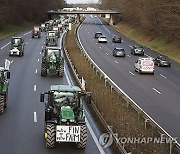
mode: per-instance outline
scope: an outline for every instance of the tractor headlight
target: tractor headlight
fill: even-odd
[[[67,119],[61,119],[62,122],[67,122]]]
[[[74,119],[70,119],[70,122],[74,122],[75,120]]]

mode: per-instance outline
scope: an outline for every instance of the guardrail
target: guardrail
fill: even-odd
[[[131,97],[130,97],[120,88],[102,71],[91,58],[86,51],[83,46],[81,42],[80,41],[79,33],[78,32],[81,25],[76,30],[76,40],[79,47],[81,51],[84,55],[87,60],[89,61],[93,68],[94,69],[95,69],[97,73],[101,74],[101,78],[102,76],[105,80],[105,84],[108,83],[111,87],[111,89],[114,89],[117,93],[121,94],[126,101],[127,102],[127,106],[132,106],[132,107],[138,114],[139,115],[143,117],[145,121],[145,130],[146,128],[147,123],[149,123],[156,128],[156,129],[160,134],[164,134],[165,136],[169,138],[173,141],[174,141],[174,138],[168,133],[159,125],[157,124],[155,120],[148,115],[141,107],[137,105]],[[70,66],[73,72],[74,75],[75,73],[75,77],[78,82],[79,86],[81,86],[81,81],[78,77],[78,74],[74,68],[74,66],[72,63],[67,51],[65,50],[64,50],[68,61],[69,61]],[[172,149],[176,149],[174,150],[177,151],[177,153],[180,153],[180,145],[178,142],[172,143],[174,142],[170,143],[170,152],[168,153],[172,154]],[[123,154],[127,154],[126,150],[122,147],[124,146],[119,143],[117,143],[120,149]],[[111,132],[112,132],[111,128],[106,128]],[[100,119],[103,120],[105,124],[106,123],[104,119]],[[114,136],[113,136],[114,138],[116,137]]]

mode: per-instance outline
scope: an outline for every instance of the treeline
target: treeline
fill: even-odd
[[[138,26],[143,29],[146,30],[153,32],[160,35],[169,36],[173,38],[175,37],[176,38],[180,39],[180,1],[178,0],[112,0],[101,0],[101,9],[120,9],[123,13],[122,17],[124,21],[136,26]]]
[[[60,9],[65,6],[65,1],[63,0],[0,0],[0,29],[9,24],[20,24],[25,21],[32,22],[39,22],[45,20],[46,17],[45,12],[45,11],[53,9]]]

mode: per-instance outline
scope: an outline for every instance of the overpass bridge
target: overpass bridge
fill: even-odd
[[[80,15],[87,14],[94,14],[99,15],[97,14],[101,15],[103,14],[109,16],[110,20],[110,24],[113,25],[113,20],[112,16],[116,14],[122,14],[122,12],[118,11],[110,10],[106,10],[90,11],[62,11],[64,10],[57,11],[49,10],[51,11],[47,11],[46,14],[47,14],[49,19],[52,19],[52,15],[69,15],[67,14],[71,15],[69,14],[77,15],[77,19],[76,19],[79,23],[80,19]]]

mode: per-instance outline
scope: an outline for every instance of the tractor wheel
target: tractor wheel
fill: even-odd
[[[49,148],[53,148],[55,146],[56,140],[56,132],[55,125],[53,124],[47,123],[46,130],[47,128],[47,133],[46,131],[47,135],[46,142],[46,147]]]
[[[47,74],[47,69],[45,63],[42,63],[41,68],[41,76],[46,76]]]
[[[79,142],[75,145],[77,145],[77,148],[81,149],[85,148],[88,136],[87,132],[86,125],[82,125],[81,127],[81,131],[80,134],[81,132],[80,137],[80,142]]]
[[[64,75],[64,65],[60,65],[59,69],[58,76],[63,77]]]
[[[5,99],[4,101],[4,96],[2,95],[0,95],[0,113],[3,113],[4,111],[4,107],[5,101],[4,103]]]

